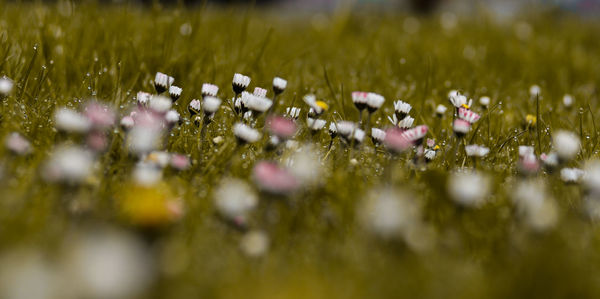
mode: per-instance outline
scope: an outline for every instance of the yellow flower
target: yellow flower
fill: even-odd
[[[119,209],[122,216],[128,221],[135,225],[144,226],[159,226],[171,223],[182,215],[182,211],[181,202],[173,194],[170,188],[166,183],[162,182],[152,186],[129,185],[125,187],[124,191],[119,203]]]
[[[325,111],[327,111],[329,107],[328,104],[322,101],[316,101],[316,105],[320,107]]]
[[[525,119],[527,124],[531,126],[535,126],[536,124],[537,119],[536,116],[529,114],[528,114]]]

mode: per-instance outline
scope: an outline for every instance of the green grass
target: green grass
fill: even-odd
[[[261,217],[262,204],[252,217],[251,227],[267,231],[272,244],[267,255],[257,260],[243,255],[238,246],[242,234],[217,218],[211,192],[223,176],[233,148],[204,143],[213,152],[201,157],[197,147],[197,129],[187,121],[174,130],[165,149],[186,154],[196,159],[191,169],[180,173],[165,171],[164,183],[185,202],[185,217],[161,229],[152,249],[160,272],[154,286],[139,298],[332,298],[398,297],[509,298],[597,297],[600,292],[600,228],[583,214],[581,186],[563,184],[557,174],[539,173],[559,207],[558,226],[543,233],[535,233],[520,221],[510,197],[513,182],[517,180],[517,145],[532,145],[541,152],[551,151],[551,133],[562,128],[581,135],[582,151],[569,166],[582,167],[585,160],[598,157],[598,86],[600,82],[600,28],[595,20],[583,22],[572,16],[544,14],[526,17],[534,32],[529,39],[518,39],[511,23],[497,24],[484,14],[462,18],[455,30],[443,31],[436,16],[419,18],[420,30],[414,35],[403,31],[404,15],[375,13],[296,16],[257,8],[112,7],[95,4],[69,5],[2,3],[0,14],[0,74],[15,80],[15,90],[0,106],[0,138],[16,130],[32,141],[33,153],[23,158],[0,149],[3,173],[0,183],[0,252],[27,245],[53,255],[68,234],[91,225],[108,225],[139,233],[139,229],[118,216],[119,198],[127,187],[134,161],[121,146],[124,133],[115,130],[111,150],[101,156],[94,178],[76,188],[44,182],[39,171],[55,144],[76,140],[54,130],[52,114],[60,106],[78,108],[88,97],[107,102],[124,115],[133,105],[136,91],[153,91],[153,75],[158,71],[171,74],[184,91],[175,109],[188,119],[187,102],[199,96],[203,81],[218,84],[220,98],[230,99],[232,73],[240,72],[252,77],[251,86],[270,87],[273,76],[285,77],[290,84],[281,98],[307,111],[301,96],[312,92],[331,106],[324,118],[357,120],[358,114],[350,99],[351,90],[373,91],[386,96],[386,104],[374,116],[375,126],[387,126],[386,116],[393,113],[392,101],[400,98],[412,104],[415,124],[426,124],[442,148],[439,157],[422,171],[411,167],[406,154],[394,165],[392,181],[385,180],[381,169],[391,162],[386,154],[374,151],[370,141],[356,150],[343,149],[338,142],[323,166],[321,184],[287,199],[295,204],[276,203],[282,218],[275,225]],[[492,176],[492,195],[485,205],[474,210],[457,207],[444,190],[450,172],[444,157],[453,153],[450,111],[440,122],[433,114],[438,103],[449,106],[446,95],[450,89],[459,89],[476,99],[485,94],[493,99],[489,113],[474,105],[483,116],[468,136],[469,143],[488,145],[492,153],[476,166]],[[423,220],[434,228],[436,244],[430,251],[416,252],[401,241],[383,240],[366,233],[355,215],[361,201],[371,189],[390,183],[413,193],[411,200],[423,205]],[[276,154],[263,151],[266,141],[245,147],[233,158],[231,175],[249,180],[255,160],[281,160]],[[224,137],[226,146],[234,142],[230,128],[234,120],[223,108],[208,135]],[[330,137],[324,132],[312,139],[322,157],[326,153]],[[538,115],[538,130],[523,130],[526,114]],[[527,92],[532,83],[542,86],[539,108]],[[566,92],[576,98],[573,108],[565,109],[560,102]],[[64,201],[82,203],[85,212],[74,214]],[[460,150],[457,164],[474,167]],[[296,139],[311,142],[310,134],[304,128]],[[179,34],[183,23],[192,27],[191,35]]]

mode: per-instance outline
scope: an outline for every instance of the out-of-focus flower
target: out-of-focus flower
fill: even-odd
[[[146,162],[142,162],[137,164],[133,171],[133,179],[135,183],[141,186],[145,186],[149,187],[154,185],[158,183],[162,178],[162,169],[158,167],[160,162],[155,162],[150,161]]]
[[[539,231],[543,231],[555,226],[558,220],[558,208],[555,202],[546,194],[544,186],[541,181],[524,180],[518,182],[516,188],[513,188],[512,198],[516,205],[518,213],[524,218],[525,223],[533,229]]]
[[[170,86],[174,83],[174,78],[160,72],[157,72],[155,76],[154,85],[156,90],[158,94],[160,94],[168,90]]]
[[[222,180],[217,187],[213,196],[214,198],[216,207],[219,213],[224,217],[230,220],[236,220],[239,218],[245,218],[249,212],[257,206],[258,202],[258,198],[254,190],[244,180],[229,178],[227,178]]]
[[[175,110],[169,110],[165,115],[165,120],[166,122],[169,126],[173,126],[179,122],[180,118],[180,117],[179,113]]]
[[[275,77],[273,80],[273,90],[276,95],[280,94],[284,92],[287,86],[287,81],[279,77]]]
[[[548,154],[546,154],[544,153],[540,155],[540,159],[544,164],[545,167],[549,169],[552,169],[558,166],[559,163],[557,154],[553,152],[552,152]]]
[[[301,108],[297,107],[288,107],[287,109],[286,107],[286,112],[285,114],[289,117],[293,119],[297,119],[299,117],[301,110]]]
[[[137,171],[143,168],[147,177],[148,182],[143,184],[138,174],[134,173],[136,184],[127,184],[119,194],[119,209],[122,216],[126,221],[134,225],[142,227],[161,227],[172,223],[181,218],[183,214],[183,208],[181,200],[174,195],[169,185],[157,178],[152,176],[152,166],[155,170],[154,175],[159,171],[155,166],[144,163],[137,166]],[[151,183],[152,180],[156,180],[155,182]]]
[[[487,108],[490,104],[490,98],[486,96],[483,96],[479,98],[479,102],[482,107]]]
[[[299,187],[298,180],[287,170],[280,167],[276,164],[272,162],[260,161],[253,167],[253,178],[260,189],[270,193],[282,195],[286,195],[294,191]]]
[[[592,193],[596,197],[600,197],[600,161],[596,160],[587,161],[584,168],[585,175],[583,177],[583,182],[587,190]]]
[[[164,151],[153,151],[146,156],[145,162],[151,163],[161,168],[164,168],[169,164],[171,156],[168,152]]]
[[[31,143],[27,139],[17,132],[13,132],[5,138],[5,145],[8,150],[17,155],[26,155],[32,152]]]
[[[292,138],[296,133],[297,127],[294,121],[284,117],[278,116],[272,116],[267,119],[267,127],[269,131],[272,134],[276,136],[282,140],[286,140]]]
[[[466,109],[462,107],[460,107],[458,111],[458,116],[459,118],[467,121],[472,124],[478,121],[480,117],[478,114],[468,109]]]
[[[532,85],[529,89],[530,96],[534,97],[538,96],[541,92],[541,88],[537,85]]]
[[[467,121],[462,119],[455,119],[453,123],[453,129],[455,134],[458,138],[462,138],[463,137],[469,132],[471,128],[471,124]]]
[[[464,108],[468,109],[471,107],[472,103],[472,99],[467,99],[467,97],[461,94],[456,91],[450,91],[448,95],[449,100],[452,105],[457,108]]]
[[[310,145],[304,145],[293,153],[286,162],[286,170],[295,177],[300,185],[305,186],[313,185],[322,181],[322,166],[320,160],[320,155],[318,151],[316,151],[314,147]]]
[[[536,156],[532,153],[525,153],[524,155],[520,155],[519,159],[518,164],[519,171],[523,174],[528,175],[532,175],[538,172],[540,168],[540,166]]]
[[[108,146],[108,139],[105,132],[98,131],[94,130],[96,131],[91,131],[86,137],[86,144],[88,148],[96,152],[100,152],[105,150]]]
[[[233,79],[232,83],[233,91],[237,94],[239,94],[246,90],[251,81],[251,78],[247,76],[237,73],[235,73]]]
[[[91,128],[92,124],[89,119],[77,112],[71,109],[65,108],[60,108],[54,113],[55,126],[58,130],[75,133],[86,133]]]
[[[466,172],[456,172],[449,175],[447,186],[449,194],[450,194],[452,199],[458,204],[467,207],[478,207],[484,203],[490,191],[490,180],[488,176],[482,173],[475,171],[470,171]]]
[[[447,111],[447,107],[443,105],[439,104],[436,108],[436,114],[438,117],[442,117],[446,112]]]
[[[259,257],[264,255],[267,253],[269,246],[269,239],[267,234],[261,231],[252,231],[245,233],[240,242],[240,248],[244,254],[250,257]]]
[[[254,95],[258,97],[266,97],[267,91],[266,89],[259,87],[255,87],[253,92],[253,96]]]
[[[10,79],[6,77],[1,77],[0,80],[0,96],[5,97],[9,96],[12,92],[14,84],[14,82]]]
[[[583,170],[576,168],[562,168],[560,172],[560,176],[562,180],[566,183],[575,183],[579,182],[582,177],[583,177],[585,173]]]
[[[321,130],[325,126],[327,122],[324,120],[320,119],[316,119],[308,117],[307,120],[307,127],[313,131],[317,131]]]
[[[69,240],[67,250],[63,261],[65,270],[70,286],[80,298],[97,298],[101,299],[116,298],[128,298],[138,295],[149,287],[155,276],[155,271],[150,254],[141,242],[133,236],[123,232],[109,230],[86,232]]]
[[[261,137],[261,133],[256,130],[244,124],[240,123],[236,123],[233,127],[233,131],[234,135],[238,141],[238,142],[242,144],[251,143],[257,142]]]
[[[221,104],[221,100],[218,98],[211,96],[205,96],[203,99],[202,103],[202,108],[205,114],[206,115],[211,116],[209,115],[214,115],[218,110],[219,109]]]
[[[247,108],[255,113],[261,113],[265,112],[271,107],[273,103],[270,99],[260,96],[255,95],[248,93],[242,93],[242,101]]]
[[[564,161],[568,161],[572,159],[579,153],[580,147],[580,141],[578,137],[573,133],[568,131],[560,130],[553,135],[553,145],[559,158]]]
[[[3,253],[0,257],[0,297],[8,299],[28,299],[32,298],[41,299],[53,299],[60,298],[61,284],[62,282],[58,272],[49,262],[45,260],[42,254],[32,249],[26,248],[19,248]]]
[[[121,128],[126,131],[127,131],[134,127],[135,123],[134,119],[130,116],[125,116],[121,119],[120,124]]]
[[[405,151],[414,145],[404,134],[404,131],[397,128],[393,128],[386,130],[386,136],[384,142],[384,144],[388,150],[394,153],[400,153]]]
[[[150,99],[149,104],[149,108],[153,111],[160,114],[164,114],[171,109],[172,105],[172,101],[168,98],[163,96],[154,96]]]
[[[44,172],[44,176],[47,180],[54,181],[60,181],[68,183],[79,183],[85,180],[90,174],[92,170],[93,160],[93,155],[88,151],[78,147],[70,146],[66,146],[55,149],[45,167]]]
[[[570,108],[573,104],[574,100],[573,96],[569,95],[570,94],[565,94],[563,97],[562,101],[564,106],[568,108]]]
[[[156,149],[160,146],[163,134],[163,133],[160,127],[154,126],[136,125],[129,131],[127,137],[127,141],[128,147],[130,151],[139,155],[148,153]]]
[[[303,98],[304,102],[309,106],[311,111],[309,111],[309,117],[317,117],[324,113],[324,112],[328,110],[328,106],[325,102],[321,101],[317,101],[315,96],[310,94],[309,95],[305,95]]]
[[[141,106],[146,107],[149,102],[152,96],[151,94],[146,92],[141,91],[139,92],[138,92],[136,96],[136,100],[139,106]]]
[[[482,157],[484,157],[489,153],[490,149],[486,147],[474,144],[475,145],[469,145],[465,147],[465,149],[467,156]]]
[[[172,154],[170,158],[170,165],[175,169],[181,171],[185,170],[189,168],[191,163],[190,162],[189,158],[185,155],[179,154]]]
[[[420,145],[421,144],[423,139],[427,133],[429,128],[425,125],[421,125],[411,129],[407,130],[403,132],[403,134],[407,140],[416,145]]]
[[[331,122],[328,128],[328,132],[331,137],[332,138],[333,138],[337,137],[338,133],[337,126],[335,122]]]

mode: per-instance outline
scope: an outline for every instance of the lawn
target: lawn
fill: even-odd
[[[544,9],[512,19],[499,19],[484,11],[474,15],[437,14],[422,17],[370,10],[327,13],[295,13],[258,7],[100,5],[95,3],[5,3],[0,0],[0,209],[0,298],[13,298],[511,298],[599,297],[600,291],[600,166],[595,162],[599,149],[600,22]],[[232,79],[237,72],[251,78],[246,94],[240,95],[251,115],[245,119],[236,107]],[[182,88],[181,96],[171,104],[169,91],[156,95],[163,81]],[[208,111],[211,88],[202,83],[216,84],[221,104],[213,114]],[[407,114],[414,119],[404,130],[387,119],[395,115],[401,119]],[[274,101],[273,78],[281,77],[288,83]],[[399,99],[412,107],[405,113],[394,106]],[[377,140],[370,128],[381,128],[387,137]],[[257,86],[267,90],[266,97],[251,94]],[[358,111],[363,99],[374,113]],[[234,83],[244,90],[246,80],[239,75]],[[301,108],[297,117],[285,109],[289,107]],[[201,106],[189,108],[193,99],[201,100]],[[338,133],[329,134],[331,123]]]

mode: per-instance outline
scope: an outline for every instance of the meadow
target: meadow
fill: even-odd
[[[533,298],[594,297],[600,295],[600,212],[599,132],[600,30],[599,21],[551,11],[538,11],[511,19],[498,19],[484,11],[474,15],[439,14],[419,16],[369,10],[298,14],[259,7],[101,5],[94,2],[21,3],[0,1],[0,230],[0,298],[410,298]],[[387,117],[414,118],[402,129]],[[274,101],[274,77],[286,82]],[[236,106],[235,98],[256,102],[258,107]],[[168,94],[170,85],[182,88],[180,96]],[[220,99],[214,113],[206,109],[214,98]],[[387,136],[376,139],[371,128],[380,128]],[[371,101],[386,99],[369,112]],[[251,111],[245,119],[239,109]],[[298,115],[286,110],[299,107]]]

